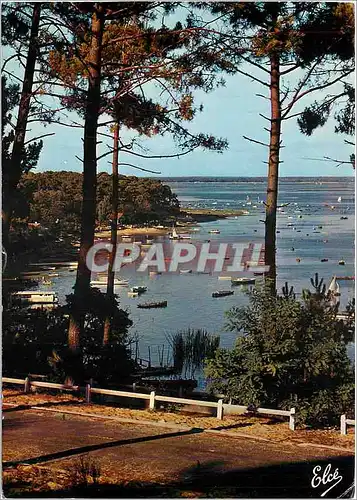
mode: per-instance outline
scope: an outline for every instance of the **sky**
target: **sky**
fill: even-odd
[[[233,76],[223,76],[227,84],[209,93],[199,91],[194,93],[195,104],[203,106],[203,111],[197,114],[188,127],[194,133],[204,133],[227,139],[229,146],[222,154],[200,149],[179,158],[149,159],[137,158],[127,153],[121,153],[118,160],[124,163],[133,163],[137,166],[158,172],[164,177],[191,176],[218,176],[261,177],[267,174],[268,148],[243,139],[243,135],[265,143],[269,141],[269,133],[263,129],[270,125],[260,114],[270,115],[270,101],[258,95],[267,96],[268,89],[248,77],[238,74]],[[280,176],[353,176],[354,172],[350,164],[338,166],[332,162],[322,160],[325,156],[347,162],[354,148],[343,141],[352,138],[334,133],[335,121],[331,118],[324,127],[316,130],[310,138],[301,134],[295,118],[283,122],[282,131],[283,146],[281,153]],[[82,164],[76,157],[83,158],[83,129],[66,127],[58,125],[50,125],[45,128],[37,123],[30,123],[27,138],[54,132],[54,136],[43,138],[44,145],[36,171],[61,170],[82,171]],[[146,155],[172,155],[179,151],[170,136],[157,136],[153,138],[141,140],[142,146],[147,149]],[[120,166],[121,174],[145,176],[154,175],[125,166]],[[98,172],[111,171],[110,155],[98,161]],[[293,112],[300,112],[307,104],[322,96],[315,93],[311,97],[302,99]],[[98,156],[108,151],[108,145],[112,146],[111,140],[101,137],[103,143],[98,146]],[[9,66],[14,74],[19,75],[23,70],[13,61]],[[120,135],[123,140],[132,136],[128,131],[123,130]],[[241,66],[243,70],[252,75],[252,67]],[[74,120],[82,122],[74,112],[68,115]],[[10,49],[4,48],[3,58],[7,56]],[[296,78],[290,82],[293,88],[297,82]],[[58,108],[58,102],[53,99],[53,107]],[[329,94],[339,89],[331,87]],[[100,128],[102,132],[109,133],[108,129]]]
[[[258,113],[269,114],[269,101],[255,95],[266,91],[259,84],[241,75],[226,77],[226,86],[206,94],[202,92],[196,93],[196,102],[204,106],[203,112],[197,114],[190,126],[192,131],[208,133],[227,139],[229,144],[228,149],[222,153],[198,150],[180,158],[154,159],[139,159],[125,153],[120,154],[120,161],[134,163],[141,167],[160,172],[163,177],[188,176],[266,176],[268,151],[266,147],[252,143],[244,139],[243,135],[266,143],[270,136],[264,129],[268,124]],[[315,161],[307,158],[316,158],[321,159],[325,156],[347,161],[352,152],[352,146],[344,144],[344,135],[334,133],[335,122],[331,118],[324,127],[316,130],[310,138],[300,133],[295,118],[283,122],[283,147],[281,157],[280,176],[351,176],[355,174],[350,164],[338,166],[328,161]],[[82,130],[57,126],[45,131],[56,131],[55,136],[44,138],[45,142],[37,170],[68,170],[81,171],[81,163],[75,157],[82,157]],[[150,150],[146,154],[173,154],[178,151],[170,137],[155,137],[141,140],[142,145]],[[110,155],[98,162],[98,171],[110,171]],[[151,175],[123,166],[120,170],[124,175]],[[106,146],[99,146],[99,154],[107,151]],[[131,135],[124,131],[121,138]]]

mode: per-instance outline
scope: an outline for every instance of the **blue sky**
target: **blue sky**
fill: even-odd
[[[125,153],[120,155],[120,161],[133,163],[144,168],[160,171],[163,176],[265,176],[267,169],[267,148],[254,144],[243,139],[244,135],[267,143],[269,134],[264,129],[268,124],[258,113],[268,114],[270,102],[255,95],[262,92],[262,87],[244,76],[236,75],[226,79],[226,86],[207,94],[202,92],[196,93],[196,102],[204,105],[203,112],[197,114],[190,127],[194,132],[203,132],[226,138],[229,143],[229,148],[221,154],[199,150],[177,159],[139,159]],[[324,127],[319,129],[309,138],[299,132],[295,118],[283,123],[283,147],[281,155],[282,163],[280,169],[280,176],[350,176],[354,173],[350,165],[344,165],[337,168],[333,163],[305,159],[309,158],[321,158],[327,156],[341,160],[348,160],[353,148],[343,143],[344,136],[334,133],[334,120],[330,119]],[[51,170],[81,170],[81,164],[74,156],[82,157],[82,130],[57,126],[48,128],[48,132],[55,131],[55,136],[44,139],[45,143],[38,166],[38,171]],[[150,150],[147,154],[174,154],[177,150],[170,136],[142,139],[142,145]],[[99,161],[98,171],[110,171],[109,156]],[[135,175],[150,175],[122,166],[121,173]],[[106,151],[105,147],[99,147],[100,152]],[[122,138],[130,137],[125,131]]]
[[[204,108],[188,126],[191,131],[196,133],[203,132],[227,139],[229,144],[228,149],[221,154],[200,149],[180,158],[152,159],[140,159],[125,153],[120,154],[120,161],[132,163],[144,168],[161,172],[162,177],[191,176],[265,176],[267,172],[268,151],[266,147],[246,141],[242,135],[267,143],[270,135],[263,129],[270,124],[258,114],[269,115],[270,101],[255,94],[263,94],[267,96],[267,88],[245,76],[238,74],[234,76],[225,77],[226,85],[215,90],[210,93],[196,92],[194,96],[196,104],[203,104]],[[315,161],[308,158],[321,159],[326,156],[347,162],[354,147],[345,144],[343,135],[334,133],[335,121],[331,118],[323,128],[317,129],[310,138],[300,134],[295,118],[283,122],[283,143],[284,147],[281,152],[280,176],[353,176],[354,172],[350,164],[337,167],[334,163],[327,161]],[[36,171],[57,170],[82,171],[82,164],[76,157],[83,157],[82,144],[83,130],[55,125],[44,127],[37,123],[30,123],[28,129],[28,138],[55,131],[55,136],[44,138],[44,145]],[[148,149],[147,154],[158,155],[175,154],[178,150],[170,136],[161,137],[157,136],[150,139],[142,139],[141,144]],[[303,98],[292,112],[299,112],[310,102],[322,96],[312,93],[310,100]],[[98,172],[111,170],[110,155],[98,162]],[[120,170],[124,175],[149,175],[124,165]],[[108,151],[107,146],[111,141],[101,137],[103,144],[98,147],[98,156]],[[13,63],[10,68],[15,74],[20,76],[22,70]],[[123,139],[131,137],[130,133],[124,130],[121,135]],[[72,112],[69,117],[82,123],[80,118]],[[329,93],[338,92],[340,87],[330,87]],[[242,67],[247,73],[252,74],[251,66]],[[58,102],[53,99],[53,107],[58,108]],[[293,89],[297,81],[296,77],[291,83]],[[3,57],[11,50],[6,47]],[[109,133],[108,129],[100,128],[104,132]]]

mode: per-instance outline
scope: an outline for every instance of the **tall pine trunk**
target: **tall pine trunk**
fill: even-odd
[[[13,196],[22,174],[22,165],[27,125],[31,101],[35,67],[38,53],[38,36],[41,11],[41,3],[34,3],[31,26],[29,45],[19,106],[17,121],[15,129],[13,146],[11,154],[9,171],[3,181],[3,207],[2,214],[3,244],[7,249],[9,240],[9,233],[13,208]]]
[[[270,57],[270,86],[271,118],[269,152],[267,187],[266,210],[265,239],[265,265],[270,267],[266,275],[273,291],[276,291],[276,222],[277,210],[278,188],[279,162],[280,152],[281,128],[280,88],[280,78],[279,55],[277,52],[273,52]]]
[[[88,79],[88,88],[85,114],[84,137],[83,178],[83,200],[81,224],[81,232],[79,258],[74,294],[73,308],[71,313],[68,334],[68,346],[73,351],[77,351],[79,347],[80,335],[83,325],[83,303],[90,290],[90,281],[91,271],[86,264],[86,257],[89,250],[94,244],[96,206],[97,168],[97,149],[96,145],[97,139],[97,129],[100,106],[101,57],[102,47],[102,40],[105,20],[104,15],[104,8],[102,3],[96,3],[92,17],[91,26],[91,40],[87,62],[89,74]]]
[[[117,230],[118,208],[118,190],[119,186],[118,169],[118,155],[119,133],[119,124],[116,122],[114,130],[114,146],[112,166],[112,205],[111,228],[111,237],[112,251],[109,258],[108,278],[107,287],[107,293],[108,303],[114,303],[114,283],[115,275],[114,264],[117,246]],[[104,324],[103,341],[103,345],[108,345],[110,341],[111,329],[111,317],[108,315],[105,320]]]

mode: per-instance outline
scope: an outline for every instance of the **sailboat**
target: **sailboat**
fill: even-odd
[[[179,239],[179,235],[178,235],[174,226],[173,225],[172,232],[169,236],[169,240],[170,239],[176,240]]]
[[[328,291],[334,296],[340,296],[340,288],[335,276],[334,275],[329,286]]]
[[[340,195],[337,200],[340,204],[342,202],[342,198]]]

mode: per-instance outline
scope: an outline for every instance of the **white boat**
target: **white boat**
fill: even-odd
[[[340,296],[340,288],[335,276],[334,275],[330,283],[328,290],[332,295],[336,296]]]
[[[189,235],[179,235],[179,239],[182,240],[190,240],[191,238],[191,236]]]
[[[337,200],[340,204],[342,202],[342,198],[340,195]]]
[[[255,278],[247,277],[239,277],[235,278],[232,278],[231,281],[232,285],[242,285],[251,284],[255,284],[256,279]]]
[[[186,270],[180,270],[180,274],[188,274],[192,273],[192,270],[190,269]]]
[[[179,237],[178,233],[177,233],[175,228],[173,226],[172,231],[173,232],[169,235],[169,239],[173,239],[174,240],[179,239]]]
[[[58,302],[58,298],[56,292],[38,291],[18,291],[11,294],[15,299],[19,299],[22,302],[28,303],[47,304],[53,304]]]
[[[139,293],[137,292],[129,291],[128,293],[128,297],[138,297],[139,295]]]
[[[107,286],[107,279],[103,280],[91,280],[90,284],[92,285],[90,286]],[[122,279],[114,279],[114,286],[125,286],[129,284],[128,280]]]
[[[230,276],[218,276],[218,280],[230,280],[233,278]]]
[[[147,291],[147,287],[145,286],[134,286],[131,288],[131,292],[134,293],[143,293]]]
[[[208,231],[210,234],[220,234],[220,230],[216,229],[213,229]]]

